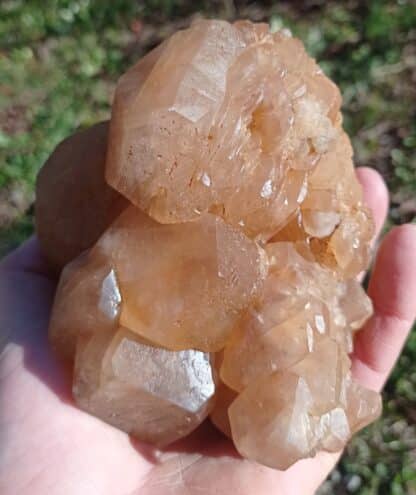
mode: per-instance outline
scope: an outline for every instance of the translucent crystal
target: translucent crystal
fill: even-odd
[[[245,457],[277,469],[286,469],[299,459],[312,456],[317,452],[323,450],[334,452],[341,450],[351,435],[358,428],[364,426],[379,416],[381,409],[380,395],[375,392],[364,389],[350,379],[348,357],[333,340],[326,339],[303,360],[292,367],[269,375],[254,381],[239,394],[229,407],[229,416],[233,440],[239,452]]]
[[[122,297],[120,320],[121,324],[156,344],[173,349],[195,348],[211,352],[222,348],[242,312],[259,293],[267,270],[267,264],[262,249],[240,232],[226,224],[220,218],[207,214],[192,222],[170,225],[158,224],[131,207],[109,228],[96,245],[96,249],[107,258],[109,265],[114,266]]]
[[[117,85],[108,138],[106,123],[77,135],[59,146],[38,177],[37,229],[45,255],[58,269],[65,265],[57,291],[49,329],[51,343],[59,354],[74,364],[74,398],[81,408],[144,441],[163,446],[187,435],[208,417],[232,441],[243,456],[274,468],[285,469],[300,459],[310,457],[319,451],[341,451],[352,434],[379,416],[381,395],[362,387],[352,379],[349,355],[353,350],[354,334],[371,315],[373,306],[355,276],[367,267],[374,222],[362,202],[362,191],[355,176],[350,142],[342,127],[339,91],[306,53],[301,42],[283,31],[272,34],[265,24],[203,20],[173,35],[124,74]]]
[[[209,354],[192,350],[176,352],[154,347],[128,330],[121,327],[114,333],[101,331],[91,336],[80,336],[78,341],[73,390],[75,399],[82,408],[93,413],[111,424],[148,442],[163,446],[183,437],[196,428],[208,414],[213,405],[215,386]]]
[[[209,214],[202,216],[196,221],[182,224],[168,225],[158,224],[131,206],[107,230],[86,258],[74,262],[64,271],[57,294],[49,332],[56,345],[69,349],[74,347],[66,345],[74,332],[87,332],[85,326],[98,328],[113,321],[108,316],[108,296],[114,298],[115,282],[120,299],[117,315],[121,324],[154,343],[175,350],[194,348],[212,352],[222,348],[242,312],[259,293],[267,270],[267,263],[262,249],[240,232],[224,223],[222,219]],[[103,305],[107,311],[102,311]]]
[[[95,252],[91,253],[86,252],[65,267],[61,275],[50,320],[49,335],[53,346],[60,355],[71,360],[74,356],[79,335],[90,336],[97,332],[104,332],[117,330],[120,312],[121,295],[114,268],[103,256]]]
[[[215,396],[215,405],[210,415],[211,422],[224,434],[228,437],[232,439],[231,429],[229,419],[228,411],[231,404],[238,394],[233,390],[226,386],[224,383],[220,382],[217,386]]]
[[[228,24],[224,21],[199,21],[187,30],[178,32],[168,41],[141,90],[131,91],[138,79],[137,71],[129,71],[119,81],[112,113],[112,123],[106,176],[110,184],[161,223],[171,223],[196,219],[200,211],[210,211],[220,215],[231,225],[241,225],[248,235],[267,238],[277,231],[296,210],[306,174],[329,148],[338,134],[340,95],[335,85],[323,75],[316,63],[307,56],[301,43],[280,33],[270,34],[266,26],[247,23]]]
[[[241,391],[253,380],[276,371],[286,369],[313,352],[317,344],[324,338],[330,338],[342,345],[349,351],[352,331],[361,326],[372,313],[371,302],[358,282],[354,280],[341,281],[336,278],[331,270],[316,263],[311,255],[308,260],[297,251],[308,253],[306,244],[277,243],[268,243],[266,250],[270,259],[270,268],[262,296],[244,316],[240,321],[225,349],[220,373],[223,381],[234,390]]]

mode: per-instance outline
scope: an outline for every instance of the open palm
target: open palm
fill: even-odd
[[[133,440],[126,434],[77,409],[71,399],[71,379],[69,370],[65,370],[50,351],[47,340],[48,319],[56,283],[42,260],[36,239],[32,239],[2,262],[0,272],[0,493],[6,495],[182,495],[205,494],[262,495],[277,494],[304,495],[314,493],[337,461],[337,455],[323,453],[312,459],[299,462],[283,473],[240,458],[230,443],[207,422],[188,438],[162,451]],[[376,390],[381,389],[399,353],[416,313],[416,227],[407,225],[392,230],[381,244],[372,275],[369,290],[376,313],[357,336],[353,361],[353,374],[363,385]],[[364,189],[366,202],[373,211],[379,231],[384,221],[387,208],[387,193],[381,178],[371,169],[359,169],[357,173]]]

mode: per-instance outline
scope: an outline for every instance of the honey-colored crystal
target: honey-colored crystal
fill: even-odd
[[[324,339],[330,339],[342,345],[349,353],[352,340],[352,331],[360,327],[371,314],[372,310],[371,302],[358,282],[354,280],[339,281],[330,270],[316,263],[311,255],[307,260],[295,248],[308,252],[306,245],[278,242],[268,244],[266,249],[270,260],[270,269],[261,297],[242,318],[225,349],[220,373],[223,381],[234,390],[241,391],[253,380],[273,372],[286,369],[313,352],[317,344]]]
[[[175,350],[193,348],[213,352],[223,348],[231,332],[246,306],[250,304],[260,291],[267,271],[267,259],[262,249],[242,233],[224,223],[222,219],[209,214],[200,217],[197,221],[172,225],[158,224],[131,206],[111,226],[100,239],[90,253],[70,264],[63,274],[57,293],[50,328],[50,335],[57,345],[68,351],[73,348],[73,334],[77,332],[89,333],[86,328],[114,325],[112,318],[108,318],[109,304],[114,304],[114,310],[121,325],[154,343]],[[116,308],[114,301],[117,297],[120,301]]]
[[[358,426],[363,427],[378,417],[381,409],[380,395],[375,392],[364,389],[352,381],[348,368],[348,358],[345,352],[340,349],[337,343],[328,339],[322,343],[302,361],[283,371],[273,373],[253,382],[238,395],[229,408],[229,415],[233,440],[238,450],[243,456],[274,468],[286,469],[296,461],[302,458],[311,456],[322,450],[333,452],[340,451]],[[360,406],[363,408],[361,417]]]
[[[210,420],[223,434],[232,439],[231,429],[228,412],[230,406],[234,400],[238,395],[235,391],[231,389],[221,382],[220,381],[217,385],[215,396],[215,405],[210,415]]]
[[[67,359],[74,359],[78,337],[82,335],[88,337],[97,332],[101,333],[115,331],[118,327],[120,313],[121,295],[114,268],[104,257],[95,250],[91,252],[85,252],[75,260],[66,266],[61,275],[50,320],[49,331],[50,339],[56,351],[63,357]]]
[[[120,79],[112,112],[116,135],[111,125],[109,153],[107,163],[107,180],[115,188],[161,223],[171,223],[196,219],[201,212],[210,211],[219,214],[231,225],[240,225],[249,236],[270,237],[296,210],[307,173],[329,148],[338,134],[340,97],[337,88],[322,72],[314,61],[307,56],[301,43],[280,33],[270,34],[264,25],[245,23],[230,24],[223,21],[199,21],[188,30],[177,32],[168,42],[140,91],[131,91],[137,80],[136,72],[130,71]]]
[[[59,269],[82,253],[86,249],[91,247],[110,224],[129,203],[105,182],[104,173],[108,132],[108,122],[103,122],[86,131],[80,132],[60,143],[45,164],[38,176],[36,190],[36,230],[44,254],[55,269]]]
[[[240,232],[224,223],[220,218],[207,214],[193,222],[171,225],[158,224],[131,207],[107,231],[97,244],[97,249],[106,256],[115,267],[123,300],[120,317],[120,323],[157,344],[173,349],[195,348],[208,351],[219,351],[224,345],[242,311],[255,297],[261,288],[267,265],[262,249]]]
[[[203,20],[175,34],[141,60],[120,79],[116,91],[108,137],[106,124],[66,140],[48,161],[38,180],[37,228],[45,254],[57,268],[65,264],[57,291],[49,329],[51,344],[61,356],[74,363],[74,398],[81,408],[142,440],[163,446],[187,435],[208,417],[232,441],[243,456],[274,468],[285,469],[300,459],[310,457],[320,450],[335,452],[343,448],[351,435],[377,417],[381,407],[379,394],[361,387],[352,377],[350,358],[355,333],[372,314],[372,304],[355,277],[367,267],[374,228],[371,216],[363,204],[361,188],[355,176],[350,142],[342,127],[339,91],[306,53],[301,42],[284,31],[272,34],[265,24]]]
[[[166,445],[186,435],[196,428],[208,414],[212,407],[215,388],[214,378],[209,354],[193,350],[175,352],[153,347],[135,334],[121,327],[115,333],[102,331],[96,333],[92,336],[80,336],[78,341],[73,390],[75,399],[82,408],[100,417],[109,423],[148,442],[161,446]]]

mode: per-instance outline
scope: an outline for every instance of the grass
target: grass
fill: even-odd
[[[328,1],[318,0],[273,2],[178,0],[2,0],[0,7],[0,257],[19,243],[33,231],[33,188],[37,172],[56,144],[70,133],[109,116],[111,97],[117,77],[135,60],[176,29],[188,24],[192,16],[199,15],[229,18],[244,17],[269,22],[275,29],[286,25],[305,42],[309,53],[317,57],[325,71],[340,85],[344,98],[344,123],[353,140],[357,164],[370,166],[379,170],[387,181],[392,199],[387,227],[408,221],[416,222],[416,6],[412,0]],[[416,495],[416,332],[413,332],[384,393],[384,414],[382,419],[355,438],[348,448],[341,462],[320,492],[334,494],[356,493],[363,495],[388,494]]]

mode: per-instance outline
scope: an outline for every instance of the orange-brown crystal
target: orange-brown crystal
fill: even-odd
[[[108,133],[108,123],[103,122],[86,131],[82,131],[59,144],[41,170],[37,180],[36,195],[36,229],[44,254],[54,268],[59,270],[93,244],[110,224],[128,204],[127,200],[108,185],[104,178],[104,173]]]
[[[354,173],[351,143],[342,128],[339,91],[304,50],[303,44],[284,31],[272,34],[266,25],[247,22],[199,21],[186,30],[178,32],[136,64],[118,81],[108,137],[106,123],[65,141],[47,163],[38,180],[37,227],[46,256],[58,267],[65,265],[57,291],[50,326],[50,339],[58,353],[74,365],[74,396],[78,406],[144,441],[163,446],[187,435],[208,417],[232,441],[243,456],[274,468],[285,469],[298,460],[322,451],[340,451],[353,433],[375,419],[380,412],[380,395],[353,382],[349,355],[353,349],[354,334],[372,314],[372,304],[355,277],[367,267],[373,224]]]
[[[108,422],[141,439],[161,446],[166,445],[186,435],[198,426],[208,414],[214,400],[215,384],[209,354],[191,349],[177,352],[156,348],[129,330],[120,327],[114,332],[97,332],[91,336],[80,336],[77,345],[73,388],[74,396],[80,406]]]

